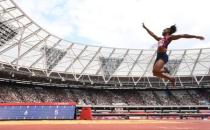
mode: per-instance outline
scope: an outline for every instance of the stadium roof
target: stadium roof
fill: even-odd
[[[109,81],[111,77],[151,77],[153,64],[155,60],[156,54],[155,50],[133,49],[118,48],[94,46],[80,44],[64,40],[63,39],[53,35],[38,25],[28,16],[11,0],[0,0],[0,35],[1,39],[0,48],[0,63],[10,65],[16,68],[25,68],[45,71],[49,75],[53,72],[59,73],[72,74],[74,75],[76,80],[80,79],[82,75],[99,76],[103,77],[105,81]],[[169,50],[168,53],[170,57],[168,65],[169,68],[175,76],[201,76],[210,75],[210,48],[204,48],[202,49],[176,50]]]

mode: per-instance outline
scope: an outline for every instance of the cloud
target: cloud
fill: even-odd
[[[210,20],[207,16],[210,11],[208,7],[208,0],[174,0],[169,2],[168,0],[92,0],[19,0],[15,0],[25,12],[42,26],[54,34],[72,41],[89,43],[106,46],[125,48],[150,48],[156,41],[149,36],[141,26],[142,21],[153,31],[158,35],[160,35],[163,29],[173,24],[176,24],[178,28],[178,33],[186,33],[198,35],[203,35],[207,38],[205,41],[193,40],[180,40],[170,45],[169,49],[193,48],[202,44],[203,45],[208,46],[210,42],[208,35],[210,31],[208,28],[210,24]]]
[[[57,35],[60,37],[66,37],[73,33],[73,27],[69,25],[67,20],[69,19],[67,15],[65,15],[65,13],[68,9],[66,5],[66,0],[16,0],[16,1],[21,8],[38,24],[45,29],[55,35]]]

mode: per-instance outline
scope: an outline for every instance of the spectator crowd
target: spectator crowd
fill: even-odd
[[[210,89],[201,89],[167,90],[141,90],[131,89],[127,90],[117,89],[113,90],[99,89],[82,89],[55,87],[48,87],[32,85],[12,84],[0,84],[0,103],[21,102],[76,102],[81,105],[87,104],[90,105],[113,105],[120,104],[134,106],[134,105],[151,106],[158,105],[162,106],[177,105],[205,105],[209,104],[210,100]]]

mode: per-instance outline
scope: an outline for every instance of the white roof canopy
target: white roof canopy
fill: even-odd
[[[6,27],[18,33],[13,37],[12,37],[7,41],[1,43],[0,50],[0,62],[14,66],[18,68],[23,67],[30,69],[46,70],[54,72],[81,75],[89,75],[102,76],[108,79],[112,77],[148,77],[152,76],[152,69],[156,54],[155,50],[132,49],[108,48],[109,47],[92,46],[70,42],[53,35],[42,28],[33,21],[11,0],[0,0],[0,18],[1,26],[8,26]],[[168,54],[170,58],[168,64],[169,68],[173,69],[173,74],[176,76],[190,76],[194,75],[197,76],[210,75],[210,47],[205,49],[176,50],[169,50]],[[1,32],[9,35],[9,32]]]

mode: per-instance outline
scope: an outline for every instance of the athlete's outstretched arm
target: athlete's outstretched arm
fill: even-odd
[[[199,36],[186,34],[181,34],[179,35],[172,35],[170,39],[173,40],[177,40],[183,38],[195,38],[200,40],[204,40],[204,37],[203,36]]]
[[[144,23],[142,25],[145,30],[156,40],[159,41],[160,39],[161,38],[156,35],[145,26]]]

